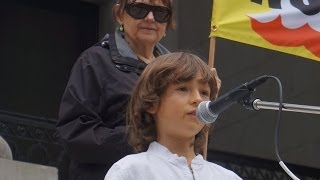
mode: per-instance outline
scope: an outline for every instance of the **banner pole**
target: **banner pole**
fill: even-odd
[[[214,66],[214,56],[215,50],[216,38],[214,37],[210,37],[209,55],[208,64],[208,66],[211,68],[215,67]],[[210,131],[208,131],[205,136],[205,142],[203,148],[203,155],[204,159],[207,159],[208,144],[209,132]]]
[[[209,67],[213,68],[214,66],[214,58],[215,50],[216,38],[214,37],[210,37],[210,43],[209,52],[209,56],[208,63]]]

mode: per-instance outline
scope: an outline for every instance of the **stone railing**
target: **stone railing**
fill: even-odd
[[[13,155],[14,160],[52,166],[58,166],[58,158],[62,149],[62,148],[56,141],[54,134],[54,126],[56,121],[52,119],[48,119],[36,117],[3,111],[0,111],[0,135],[7,141],[11,148]]]

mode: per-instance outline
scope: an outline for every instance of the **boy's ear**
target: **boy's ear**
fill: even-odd
[[[158,104],[160,103],[155,103],[146,111],[149,113],[153,115],[158,111],[158,107],[159,105]]]

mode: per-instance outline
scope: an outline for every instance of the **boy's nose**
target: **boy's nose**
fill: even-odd
[[[195,93],[194,91],[192,98],[192,102],[196,104],[197,106],[201,101],[202,103],[203,99],[200,93],[201,92],[196,91]]]

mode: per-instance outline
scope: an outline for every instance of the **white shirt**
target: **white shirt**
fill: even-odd
[[[190,169],[187,163],[187,159],[184,157],[179,157],[175,154],[171,153],[167,148],[160,144],[156,142],[152,142],[149,146],[148,150],[144,152],[127,156],[121,159],[112,166],[107,173],[104,180],[240,180],[242,179],[233,172],[222,167],[218,165],[207,161],[203,159],[202,155],[197,155],[192,161]]]

